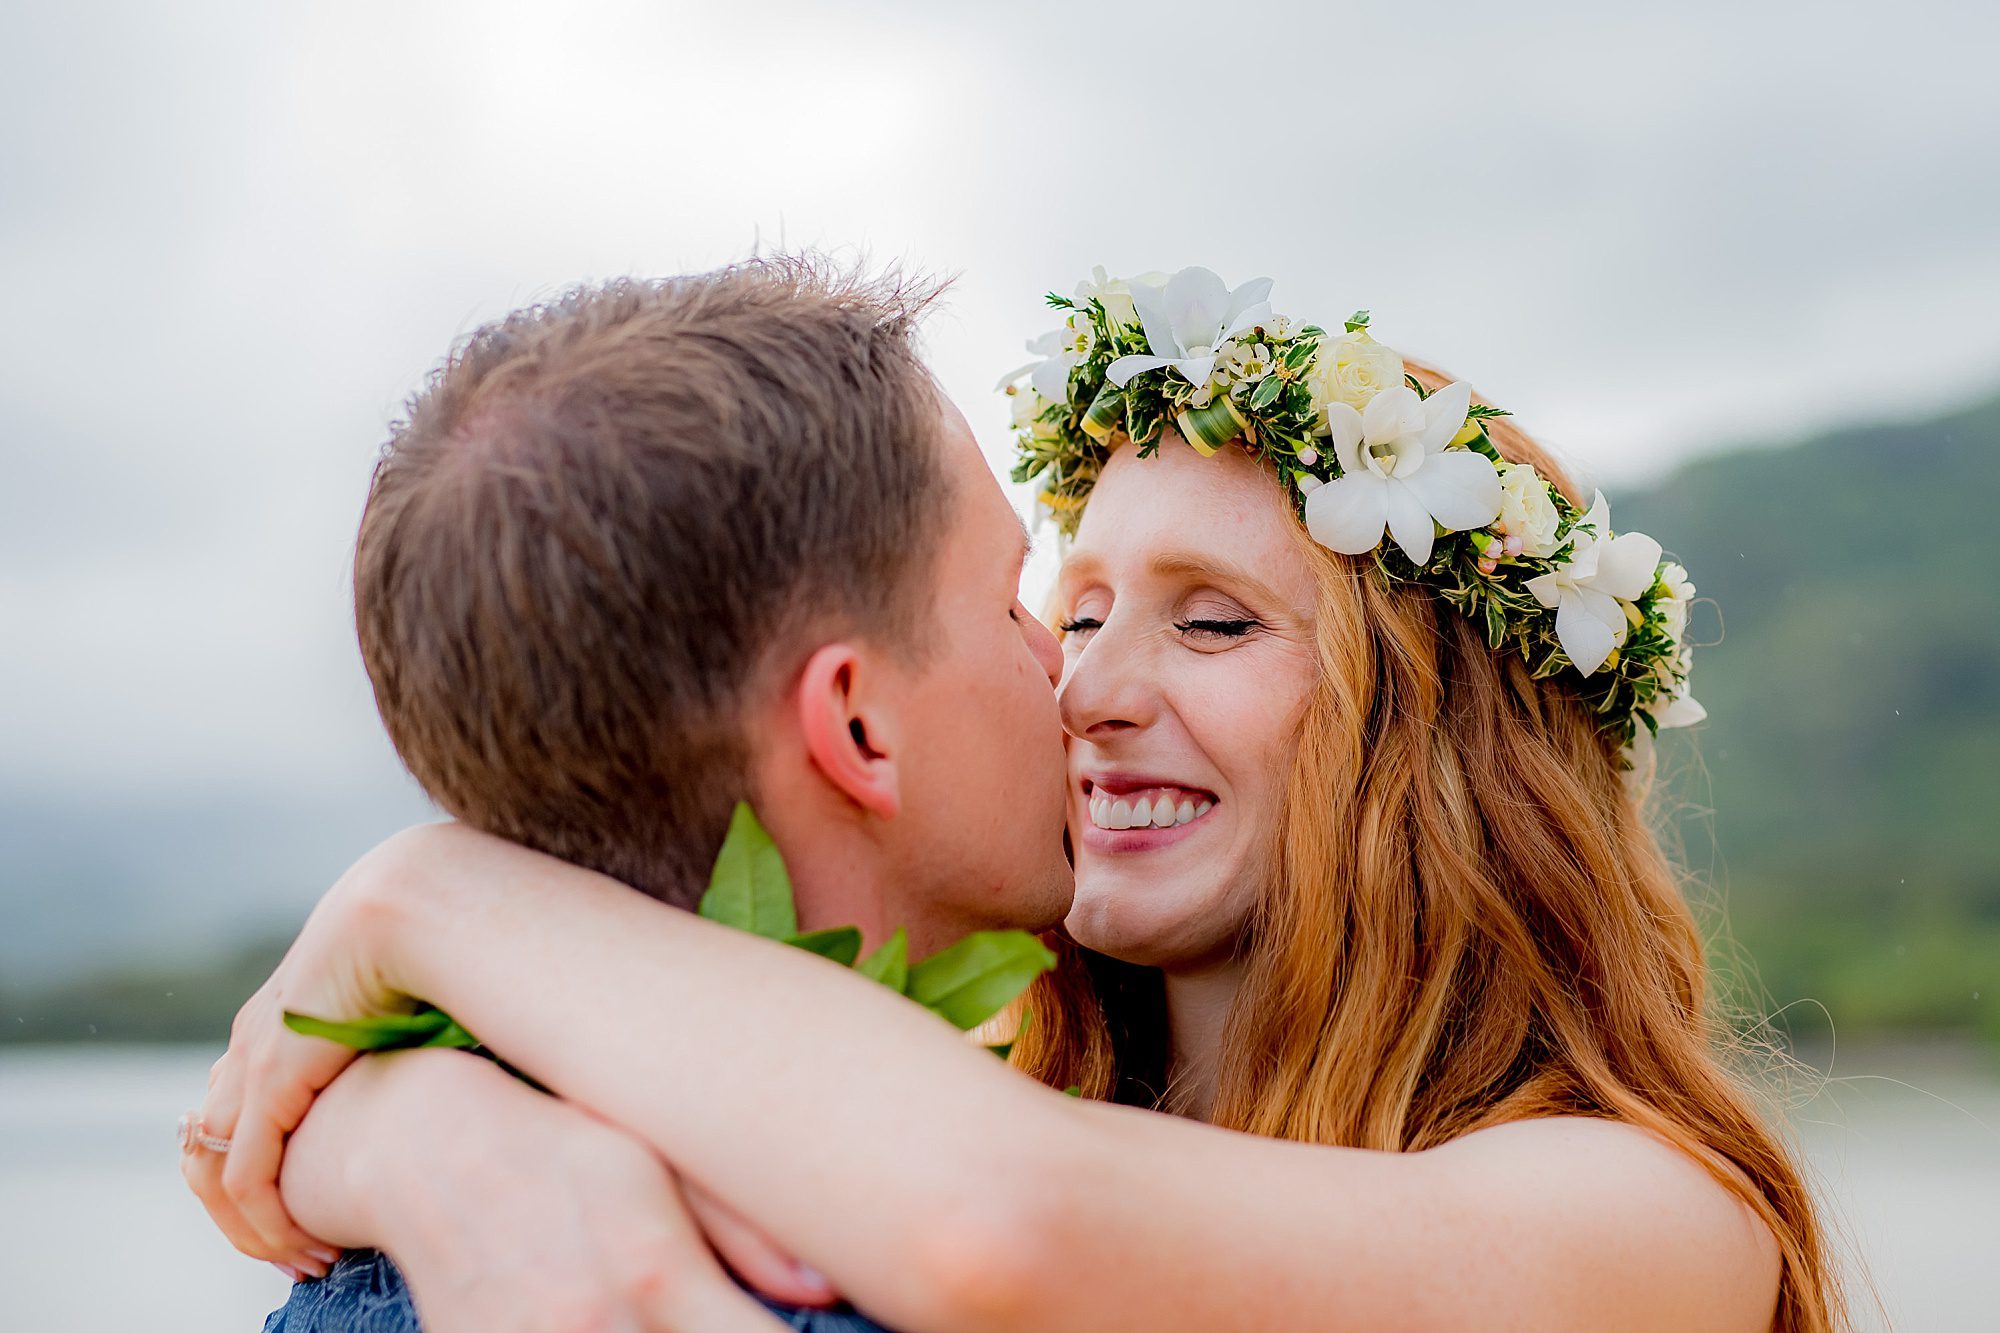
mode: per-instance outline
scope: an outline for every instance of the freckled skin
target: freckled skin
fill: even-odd
[[[1113,455],[1094,491],[1059,583],[1058,611],[1073,628],[1065,640],[1061,708],[1069,743],[1068,814],[1077,851],[1076,895],[1067,924],[1080,943],[1128,961],[1172,968],[1200,966],[1230,953],[1266,874],[1299,717],[1316,679],[1313,574],[1294,545],[1295,516],[1273,476],[1237,448],[1205,459],[1171,435],[1156,456],[1142,460],[1129,445]],[[1136,773],[1214,792],[1217,806],[1167,845],[1129,853],[1106,847],[1118,839],[1091,835],[1084,782],[1104,771]],[[1196,627],[1202,624],[1237,626],[1252,625],[1233,635]]]

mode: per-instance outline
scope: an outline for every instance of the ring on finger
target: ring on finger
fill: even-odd
[[[178,1124],[178,1139],[181,1150],[185,1155],[205,1150],[219,1154],[227,1154],[233,1145],[230,1138],[209,1133],[199,1113],[191,1111],[181,1114]]]

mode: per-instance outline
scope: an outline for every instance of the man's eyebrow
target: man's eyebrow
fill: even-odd
[[[1019,565],[1023,570],[1034,552],[1034,540],[1020,514],[1015,512],[1016,523],[1020,542],[1020,553]]]

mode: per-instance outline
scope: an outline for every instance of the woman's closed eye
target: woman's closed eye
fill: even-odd
[[[1224,618],[1190,617],[1173,621],[1173,628],[1187,638],[1195,642],[1217,645],[1242,638],[1263,626],[1255,618]],[[1076,616],[1059,621],[1059,628],[1066,636],[1083,636],[1102,627],[1101,619],[1091,616]]]
[[[1250,618],[1222,619],[1211,618],[1188,618],[1175,622],[1175,628],[1191,640],[1214,644],[1240,639],[1261,627],[1257,620]]]

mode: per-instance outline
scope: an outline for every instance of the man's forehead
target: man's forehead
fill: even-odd
[[[960,523],[996,545],[1004,543],[1006,560],[1017,571],[1025,561],[1032,544],[1024,523],[1009,501],[999,479],[983,453],[968,422],[954,404],[940,398],[944,470],[954,490]]]

